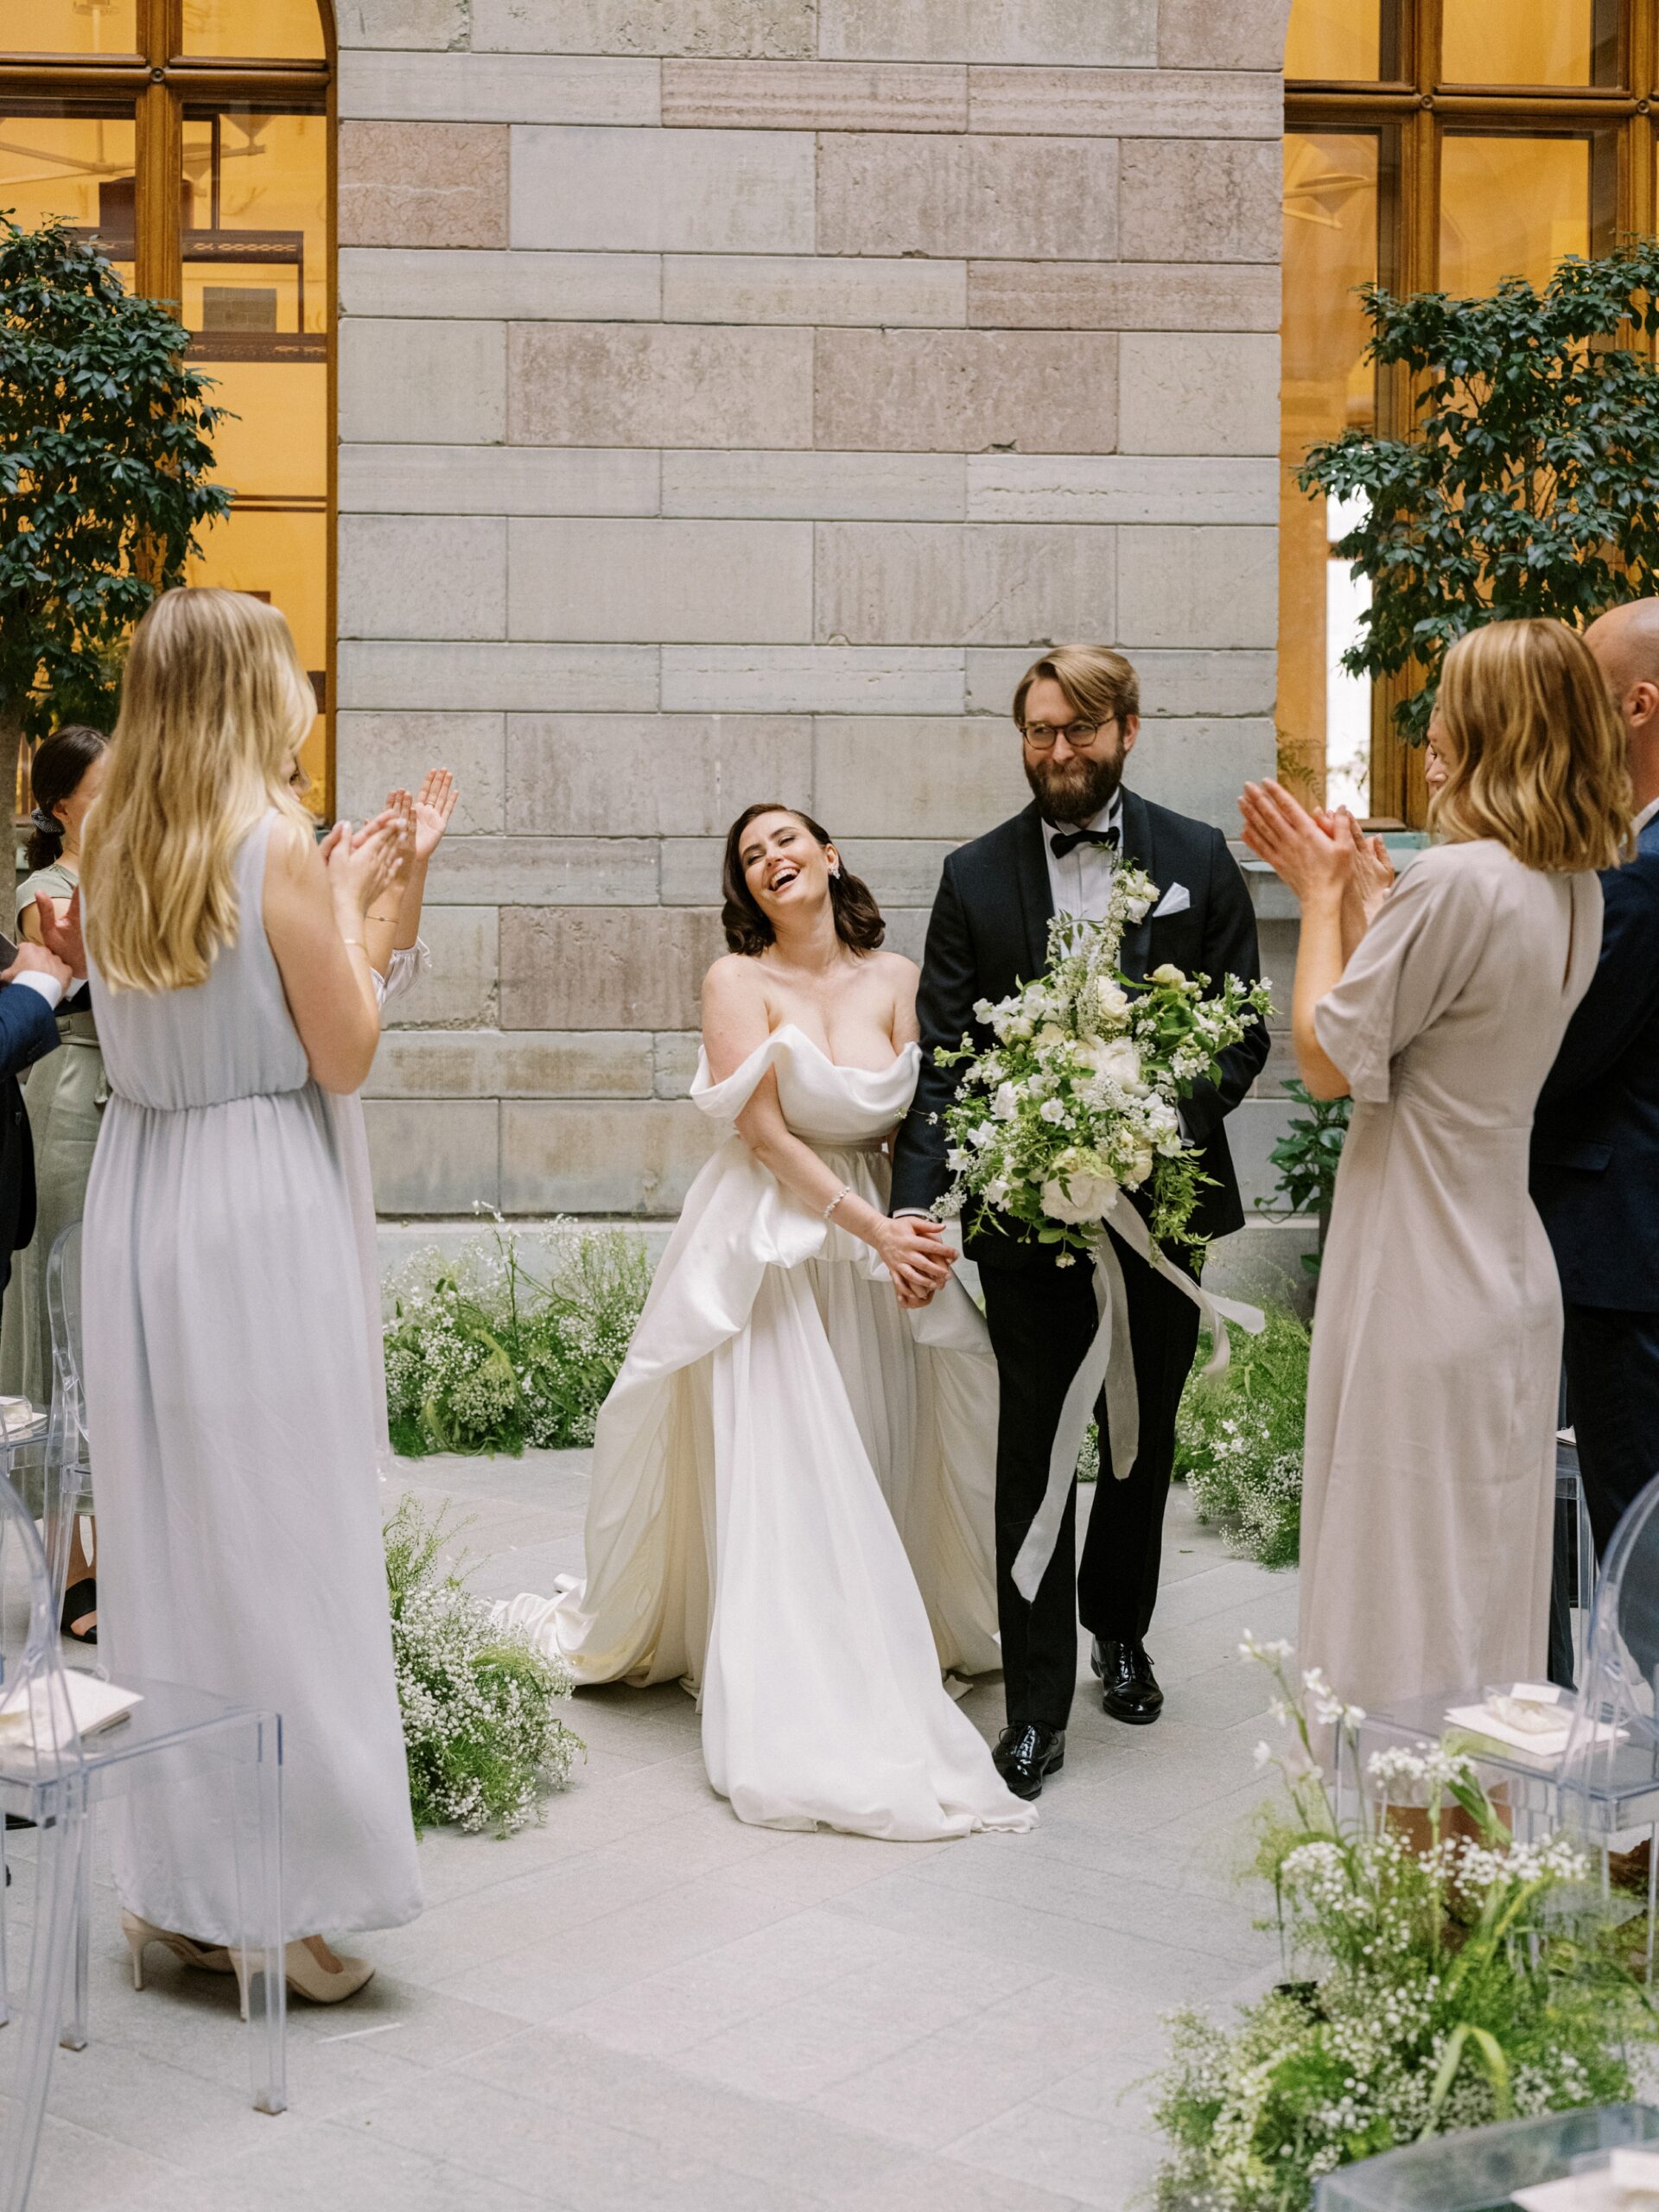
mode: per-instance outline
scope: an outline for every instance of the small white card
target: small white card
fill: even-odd
[[[0,1704],[0,1760],[13,1765],[54,1747],[58,1739],[55,1721],[62,1716],[54,1713],[46,1679],[37,1677],[27,1685],[17,1684]],[[63,1676],[67,1688],[70,1726],[83,1738],[117,1724],[143,1701],[143,1694],[126,1691],[84,1670],[66,1668]]]
[[[1190,893],[1185,886],[1175,881],[1168,887],[1151,916],[1154,920],[1168,917],[1189,910],[1192,903]]]

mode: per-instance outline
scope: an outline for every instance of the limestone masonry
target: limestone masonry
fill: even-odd
[[[435,959],[379,1055],[367,1112],[385,1212],[671,1213],[709,1147],[708,1126],[688,1102],[701,972],[718,950],[718,838],[743,803],[772,797],[811,808],[881,898],[897,947],[918,956],[942,855],[1024,802],[1008,693],[1042,642],[1085,637],[1120,643],[1141,668],[1147,715],[1134,780],[1150,797],[1235,827],[1235,793],[1273,763],[1282,0],[346,0],[340,9],[339,810],[359,816],[414,769],[444,762],[461,779],[463,810],[433,872],[426,930]],[[1236,1151],[1254,1185],[1281,1110],[1266,1097],[1235,1116]],[[1265,919],[1266,964],[1287,986],[1291,924]]]

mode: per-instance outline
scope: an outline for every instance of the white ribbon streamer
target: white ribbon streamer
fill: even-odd
[[[1013,1580],[1021,1597],[1032,1603],[1054,1554],[1091,1409],[1104,1389],[1107,1427],[1101,1453],[1103,1467],[1109,1453],[1116,1478],[1127,1478],[1139,1452],[1140,1420],[1123,1273],[1112,1236],[1118,1236],[1137,1256],[1193,1301],[1211,1333],[1213,1351],[1203,1373],[1209,1377],[1223,1374],[1230,1363],[1230,1345],[1224,1321],[1234,1321],[1253,1336],[1264,1329],[1265,1315],[1256,1306],[1214,1296],[1179,1270],[1153,1242],[1144,1221],[1131,1205],[1115,1207],[1109,1234],[1103,1223],[1093,1278],[1099,1325],[1066,1393],[1054,1439],[1046,1491],[1014,1565]]]

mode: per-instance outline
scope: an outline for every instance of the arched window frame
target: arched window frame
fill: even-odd
[[[327,334],[327,423],[337,422],[336,181],[336,40],[333,10],[327,0],[316,0],[324,54],[318,60],[239,59],[189,55],[184,50],[183,0],[136,0],[137,52],[129,56],[36,54],[0,55],[0,98],[132,100],[136,118],[134,287],[147,296],[176,303],[183,298],[179,181],[183,172],[183,124],[188,103],[213,99],[238,101],[289,98],[324,102],[327,122],[327,256],[329,276]],[[331,429],[327,447],[327,697],[321,702],[327,728],[324,807],[332,817],[334,801],[334,699],[336,617],[335,539],[337,443]]]
[[[1384,283],[1400,295],[1433,289],[1440,282],[1440,150],[1446,131],[1599,129],[1617,131],[1611,228],[1614,235],[1651,234],[1656,227],[1656,162],[1659,157],[1659,0],[1596,0],[1596,30],[1616,51],[1615,82],[1586,86],[1497,85],[1448,81],[1440,74],[1444,0],[1382,0],[1382,53],[1391,55],[1395,73],[1366,81],[1286,77],[1286,131],[1394,129],[1398,154],[1395,188],[1384,204],[1378,257]],[[1397,738],[1389,712],[1397,693],[1378,685],[1372,718],[1372,803],[1375,812],[1421,823],[1426,802],[1420,756]],[[1384,378],[1377,391],[1377,419],[1383,430],[1398,432],[1410,418],[1405,384]]]

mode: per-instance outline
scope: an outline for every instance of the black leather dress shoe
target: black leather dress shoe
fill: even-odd
[[[1149,1725],[1158,1719],[1165,1700],[1144,1646],[1137,1642],[1094,1640],[1090,1664],[1103,1683],[1102,1707],[1107,1714],[1130,1726]]]
[[[1033,1800],[1040,1795],[1046,1777],[1064,1766],[1065,1732],[1035,1723],[1014,1724],[1004,1729],[993,1755],[995,1765],[1012,1794],[1025,1801]]]

